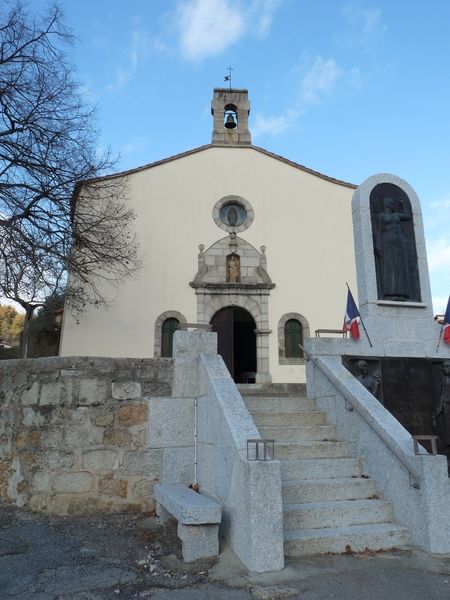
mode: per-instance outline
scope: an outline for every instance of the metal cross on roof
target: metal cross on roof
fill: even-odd
[[[232,87],[232,82],[231,84],[232,76],[231,71],[234,70],[230,65],[226,70],[230,73],[224,77],[224,81],[228,81],[229,83],[229,88],[231,91]]]

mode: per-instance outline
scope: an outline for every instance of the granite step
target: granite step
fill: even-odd
[[[281,397],[283,396],[306,397],[306,384],[281,383],[277,384],[237,384],[237,387],[242,396],[258,396],[265,397],[263,396]]]
[[[306,503],[318,501],[373,499],[378,499],[377,481],[368,478],[346,477],[347,478],[304,479],[292,480],[283,482],[282,491],[283,503]]]
[[[287,426],[306,426],[325,425],[327,424],[325,412],[320,411],[307,410],[301,411],[301,410],[282,412],[267,411],[261,410],[253,411],[252,409],[251,414],[257,427],[264,426],[276,426],[280,425]]]
[[[305,529],[286,531],[284,539],[285,556],[304,556],[328,553],[339,553],[362,552],[367,549],[372,551],[387,550],[404,546],[410,544],[410,537],[408,529],[391,523],[375,523],[377,524],[354,525],[342,527],[336,527]]]
[[[300,410],[316,410],[316,401],[313,399],[289,397],[264,397],[256,396],[254,397],[245,397],[243,398],[248,410],[269,410],[275,413],[280,412]]]
[[[251,394],[244,393],[244,400],[262,437],[275,439],[275,459],[280,460],[281,466],[285,555],[290,556],[303,556],[326,553],[361,552],[367,548],[371,550],[386,550],[407,545],[410,541],[408,529],[393,524],[393,510],[391,504],[379,498],[375,481],[362,474],[361,461],[351,455],[350,445],[344,441],[337,441],[336,427],[327,424],[327,413],[317,410],[315,400],[285,394],[281,386],[273,396],[266,390],[260,395],[254,387]]]
[[[329,441],[331,442],[315,441],[310,441],[293,442],[287,441],[275,441],[275,459],[279,460],[290,459],[342,458],[347,458],[351,456],[347,442]]]
[[[393,518],[392,506],[389,502],[378,500],[339,500],[337,501],[329,501],[289,504],[283,505],[283,521],[285,531],[300,529],[335,527],[343,527],[355,525],[392,522]]]
[[[361,477],[361,464],[359,459],[353,458],[327,458],[325,459],[290,459],[281,461],[281,477],[283,482],[288,480],[299,479],[322,479]]]
[[[258,428],[262,437],[274,439],[278,441],[303,441],[307,440],[328,441],[336,441],[336,427],[327,425],[309,426],[279,426],[263,426]]]

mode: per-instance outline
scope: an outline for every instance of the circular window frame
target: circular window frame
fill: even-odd
[[[216,202],[213,208],[212,215],[214,221],[217,226],[228,233],[238,233],[247,230],[252,225],[255,214],[251,204],[244,198],[234,195],[228,195]],[[221,208],[226,204],[240,204],[246,212],[247,216],[244,222],[238,226],[231,226],[225,223],[220,217]]]

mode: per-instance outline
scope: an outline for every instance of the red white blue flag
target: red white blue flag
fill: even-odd
[[[346,311],[344,319],[343,332],[349,332],[351,337],[356,340],[360,338],[359,327],[360,314],[353,297],[349,288],[348,290],[347,303],[346,307]],[[449,334],[450,336],[450,329]]]
[[[443,341],[450,344],[450,295],[448,301],[448,302],[446,310],[444,317],[443,328]]]

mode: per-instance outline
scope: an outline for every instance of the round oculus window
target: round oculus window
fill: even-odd
[[[247,229],[251,226],[255,216],[253,208],[248,201],[240,196],[230,195],[222,198],[216,202],[213,208],[213,219],[217,226],[225,231],[238,233]]]
[[[243,224],[244,224],[247,218],[247,212],[244,206],[238,203],[234,202],[229,202],[224,204],[221,208],[219,213],[221,221],[226,225],[230,227],[238,227]]]

